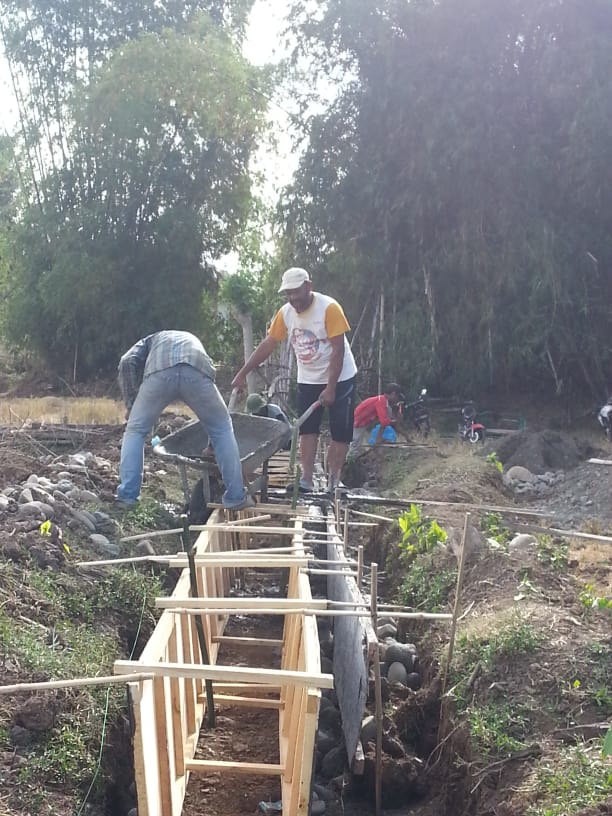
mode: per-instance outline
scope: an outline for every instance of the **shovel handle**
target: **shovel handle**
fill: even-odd
[[[235,409],[239,394],[239,389],[234,388],[231,393],[230,398],[228,404],[228,409],[230,412]]]
[[[321,401],[317,400],[301,415],[299,416],[295,422],[294,427],[295,429],[299,429],[310,416],[321,406]]]

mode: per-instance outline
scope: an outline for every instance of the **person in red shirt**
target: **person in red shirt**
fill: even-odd
[[[393,415],[393,407],[397,405],[401,398],[401,387],[396,383],[389,383],[382,394],[368,398],[359,403],[355,409],[354,416],[354,430],[350,453],[354,454],[363,443],[369,427],[377,423],[381,426],[376,439],[376,445],[382,441],[384,431],[386,427],[395,425],[397,420]]]

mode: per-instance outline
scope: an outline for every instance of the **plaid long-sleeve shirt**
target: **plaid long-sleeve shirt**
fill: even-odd
[[[199,339],[191,333],[170,330],[155,333],[141,339],[122,355],[118,368],[118,380],[123,399],[127,408],[131,409],[142,381],[152,373],[181,364],[188,364],[214,380],[215,376],[215,367]]]

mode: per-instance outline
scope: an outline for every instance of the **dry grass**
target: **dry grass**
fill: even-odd
[[[123,423],[125,418],[125,408],[122,402],[108,398],[43,397],[39,398],[5,399],[0,401],[0,425],[18,427],[30,422],[38,422],[52,424],[74,424],[78,425],[119,424]],[[165,410],[191,414],[190,410],[181,405],[171,405]]]

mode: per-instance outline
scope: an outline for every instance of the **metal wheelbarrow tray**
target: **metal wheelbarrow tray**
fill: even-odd
[[[250,475],[291,439],[291,428],[283,422],[265,417],[259,417],[232,411],[231,416],[240,456],[243,472]],[[164,438],[154,449],[156,455],[179,464],[186,465],[209,472],[219,471],[213,456],[203,454],[210,441],[207,433],[199,421],[194,421]]]

